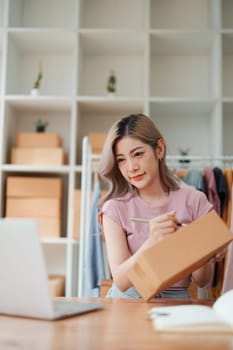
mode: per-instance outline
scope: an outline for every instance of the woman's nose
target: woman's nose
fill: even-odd
[[[130,158],[127,163],[128,163],[128,170],[132,171],[133,170],[138,169],[138,165],[136,160],[132,158]]]

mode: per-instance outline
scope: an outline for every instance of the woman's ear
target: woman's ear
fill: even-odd
[[[165,143],[163,138],[160,138],[157,142],[156,152],[157,156],[157,158],[161,160],[162,159],[163,159],[165,152]]]

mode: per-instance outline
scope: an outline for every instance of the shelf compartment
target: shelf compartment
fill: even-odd
[[[59,245],[58,242],[53,242],[56,244],[46,243],[46,241],[43,241],[43,248],[45,256],[45,260],[47,265],[48,273],[50,275],[57,274],[66,275],[66,264],[67,248],[67,244],[60,244],[63,243],[67,243],[64,241],[65,242],[60,241]]]
[[[15,146],[16,133],[21,132],[33,132],[35,129],[35,123],[38,119],[47,120],[49,124],[46,131],[56,133],[61,136],[63,147],[67,155],[69,165],[71,123],[71,104],[67,100],[63,101],[54,100],[50,100],[50,106],[48,100],[40,100],[41,104],[36,100],[13,99],[5,102],[5,112],[4,133],[5,141],[3,149],[3,163],[10,163],[10,154],[11,148]]]
[[[151,3],[150,16],[150,27],[156,29],[174,29],[185,30],[202,29],[207,29],[215,27],[217,20],[215,16],[217,5],[216,1],[206,0],[154,0],[149,3]]]
[[[233,97],[233,33],[223,34],[222,39],[222,82],[223,96],[224,98],[229,97]]]
[[[4,33],[1,29],[0,27],[0,94],[2,93],[3,81],[3,55],[4,39]],[[1,8],[0,10],[1,12]]]
[[[233,15],[232,17],[233,9],[233,4],[232,0],[221,0],[221,5],[222,23],[222,28],[225,29],[232,29],[233,31]]]
[[[90,100],[80,101],[79,100],[77,109],[78,117],[77,143],[76,147],[77,151],[77,159],[76,163],[81,165],[82,153],[82,138],[92,132],[97,132],[106,133],[114,122],[124,116],[134,113],[142,113],[144,109],[143,99],[128,99],[108,100],[88,99]]]
[[[42,194],[40,199],[42,203],[44,200],[44,205],[47,205],[46,200],[52,200],[55,205],[53,214],[51,215],[46,214],[46,217],[43,212],[43,207],[39,206],[42,204],[38,200],[38,210],[33,209],[36,214],[35,219],[41,220],[52,219],[56,219],[59,223],[59,232],[60,236],[55,238],[54,232],[49,232],[47,225],[46,231],[49,237],[45,238],[45,234],[41,235],[41,239],[47,241],[60,242],[64,241],[67,237],[67,195],[69,175],[65,174],[57,174],[48,172],[46,173],[42,173],[38,171],[37,173],[28,171],[29,172],[24,172],[20,169],[12,171],[7,171],[4,168],[3,178],[5,185],[3,191],[5,199],[7,196],[6,188],[7,178],[10,176],[13,180],[14,176],[26,179],[28,178],[53,179],[61,178],[61,197],[51,196],[44,197]],[[23,203],[23,199],[26,200],[32,200],[39,199],[38,194],[34,199],[34,195],[26,195],[22,197],[22,195],[17,195],[15,191],[14,196],[10,195],[9,199],[16,201],[15,203],[16,207],[12,207],[13,204],[9,204],[8,211],[9,215],[12,208],[16,212],[18,216],[22,215],[23,209],[21,210],[16,206],[19,206],[19,201],[17,205],[17,200],[21,200],[23,205],[28,205],[27,203]],[[55,215],[56,206],[58,206],[58,200],[59,202],[59,214]],[[4,216],[7,215],[7,209],[5,208]],[[16,180],[12,186],[16,186],[17,181]],[[31,211],[31,215],[28,217],[34,218]],[[28,191],[32,190],[29,187]],[[11,187],[12,191],[14,189]]]
[[[76,23],[76,0],[39,0],[41,1],[33,0],[9,0],[9,12],[8,27],[42,27],[55,28],[53,27],[62,28],[73,28]]]
[[[217,57],[214,54],[218,46],[218,41],[212,33],[208,31],[202,32],[166,32],[159,31],[151,33],[150,41],[150,96],[168,97],[203,98],[210,98],[214,96],[215,92],[213,87],[219,71],[216,67],[218,63]]]
[[[136,29],[145,28],[146,18],[146,6],[144,0],[117,0],[119,1],[111,0],[82,0],[80,7],[80,28],[99,28],[132,29]]]
[[[121,96],[142,97],[145,93],[145,73],[144,69],[145,65],[145,34],[141,32],[135,33],[128,31],[101,31],[97,32],[89,31],[85,31],[80,34],[79,46],[79,53],[80,57],[79,66],[79,95],[100,96],[107,96],[108,92],[106,86],[111,70],[114,70],[117,79],[116,88],[117,88],[116,95]]]
[[[41,62],[43,76],[40,91],[40,95],[61,95],[72,96],[74,89],[74,47],[75,37],[73,32],[60,30],[48,31],[44,30],[36,31],[31,31],[24,30],[20,31],[10,31],[8,37],[8,54],[9,58],[7,62],[7,79],[6,94],[29,94],[37,77],[40,63]]]
[[[174,101],[157,101],[150,102],[150,115],[161,132],[165,139],[167,146],[167,155],[175,155],[179,154],[179,149],[190,149],[190,155],[210,155],[214,154],[214,145],[215,141],[214,134],[215,107],[215,102],[211,101]]]
[[[226,155],[232,155],[233,145],[232,133],[233,127],[233,99],[230,100],[232,101],[224,102],[223,103],[223,136],[224,134],[223,141],[223,154]],[[229,165],[232,166],[232,164]]]
[[[0,2],[0,30],[3,26],[4,28],[5,23],[4,19],[6,18],[4,18],[5,10],[5,2],[6,1],[2,0]]]

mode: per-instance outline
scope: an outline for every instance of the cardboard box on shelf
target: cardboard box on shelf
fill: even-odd
[[[12,148],[11,151],[11,164],[30,165],[55,166],[65,165],[66,156],[63,148]]]
[[[61,218],[51,217],[47,218],[41,217],[37,218],[35,218],[37,221],[39,226],[40,234],[41,238],[60,238],[61,236]]]
[[[16,136],[16,147],[23,148],[53,148],[62,147],[62,142],[61,138],[58,134],[54,133],[42,132],[35,132],[31,133],[17,133]]]
[[[88,134],[89,141],[91,145],[92,149],[92,153],[94,154],[98,154],[102,153],[102,149],[106,138],[106,133],[95,133],[93,132]]]
[[[222,220],[215,211],[212,211],[186,226],[180,229],[166,238],[140,254],[136,262],[129,272],[128,275],[133,284],[142,297],[147,301],[181,279],[185,277],[204,264],[220,250],[229,244],[233,239],[233,235]]]
[[[51,297],[60,297],[65,296],[65,276],[61,275],[50,275],[48,279],[50,293]]]
[[[80,217],[81,199],[81,190],[77,189],[76,189],[73,194],[73,233],[72,238],[78,240],[79,240],[80,236]]]
[[[47,198],[45,197],[62,198],[62,178],[37,177],[15,176],[8,176],[6,184],[6,197],[38,197]]]
[[[62,180],[60,177],[52,178],[48,177],[14,176],[8,176],[6,183],[6,210],[5,217],[11,217],[32,218],[38,221],[41,238],[59,238],[61,235],[61,217],[62,195]]]
[[[10,198],[8,197],[6,201],[6,217],[27,217],[31,218],[38,217],[55,217],[59,218],[61,215],[61,203],[60,199],[54,198]]]

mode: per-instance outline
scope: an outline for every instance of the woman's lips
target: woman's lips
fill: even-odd
[[[136,176],[131,176],[131,180],[138,181],[139,181],[143,178],[145,174],[143,173],[144,174],[134,175]]]

